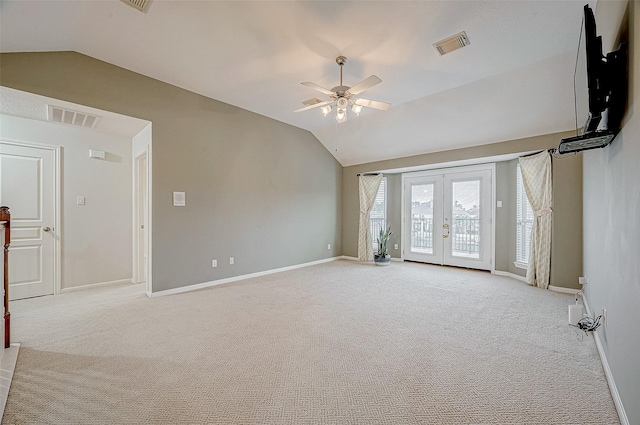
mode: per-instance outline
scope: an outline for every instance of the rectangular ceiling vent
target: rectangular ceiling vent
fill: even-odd
[[[121,1],[130,6],[144,13],[148,11],[151,0],[121,0]]]
[[[464,31],[433,44],[441,56],[466,46],[470,44],[468,37]]]
[[[323,101],[319,99],[314,97],[314,98],[305,101],[302,103],[308,106],[310,106],[319,103],[323,102]]]
[[[100,117],[97,116],[75,111],[70,110],[50,105],[48,105],[48,120],[51,121],[85,128],[94,129]]]

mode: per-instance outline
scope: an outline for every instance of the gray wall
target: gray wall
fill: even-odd
[[[636,101],[640,106],[640,3],[629,1],[629,93],[627,110],[621,132],[608,148],[584,152],[584,268],[588,283],[584,289],[587,301],[594,314],[600,314],[603,308],[607,308],[607,322],[597,331],[630,424],[640,424],[640,332],[637,325],[638,309],[640,305],[640,116],[636,108]],[[609,22],[616,22],[615,13],[624,14],[625,10],[615,10],[621,6],[615,2],[598,2],[596,13],[598,28],[606,29]],[[615,45],[603,39],[604,50],[609,51]]]
[[[343,168],[342,189],[343,214],[342,219],[342,242],[344,255],[357,257],[358,223],[358,173],[371,172],[442,163],[468,159],[481,158],[557,147],[561,138],[571,136],[572,131],[474,147],[414,156],[347,167]],[[553,244],[557,244],[552,252],[551,284],[555,286],[576,288],[578,279],[582,272],[582,222],[582,187],[581,183],[582,165],[581,154],[567,159],[553,161],[554,209]],[[525,271],[512,266],[515,259],[515,196],[516,160],[496,165],[496,198],[503,201],[503,207],[496,210],[496,270],[504,271],[524,275]],[[395,232],[393,244],[397,243],[401,246],[400,238],[401,208],[400,198],[402,189],[400,175],[387,174],[388,182],[388,193],[395,201],[389,200],[387,212],[392,227]],[[392,257],[400,257],[400,251],[391,250]]]
[[[153,292],[333,257],[341,254],[341,166],[311,133],[74,52],[2,54],[0,64],[0,85],[152,121],[153,128],[153,205],[153,270]],[[187,207],[172,207],[172,191],[185,191]],[[218,268],[211,268],[211,259],[218,259]],[[228,263],[231,256],[235,257],[235,266]]]
[[[495,269],[501,271],[507,271],[515,274],[524,275],[513,264],[515,253],[515,228],[516,224],[515,217],[516,210],[515,205],[515,165],[513,165],[513,174],[510,165],[515,164],[517,160],[505,162],[500,162],[496,164],[496,201],[502,201],[502,207],[495,209],[496,218],[495,247]]]

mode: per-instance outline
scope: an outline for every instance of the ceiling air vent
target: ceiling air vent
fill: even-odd
[[[148,11],[151,0],[121,0],[121,1],[130,6],[144,13]]]
[[[470,44],[468,37],[464,31],[433,44],[441,56],[466,46]]]
[[[319,99],[314,97],[314,98],[307,100],[302,103],[308,106],[310,106],[319,103],[323,102],[323,101]]]
[[[48,105],[48,119],[49,121],[67,124],[85,128],[93,129],[99,120],[98,116],[70,110],[50,105]]]

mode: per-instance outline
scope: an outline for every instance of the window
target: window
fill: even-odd
[[[517,165],[517,206],[516,221],[517,225],[516,248],[516,261],[515,265],[519,267],[526,268],[528,264],[532,226],[533,226],[534,214],[524,189],[521,172],[519,163]]]
[[[373,207],[370,213],[370,227],[371,237],[373,244],[374,251],[378,249],[377,241],[381,229],[386,229],[386,177],[383,177],[376,196]]]

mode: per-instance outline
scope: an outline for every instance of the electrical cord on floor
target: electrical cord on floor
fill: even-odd
[[[585,333],[596,330],[601,324],[600,321],[602,317],[602,315],[600,315],[593,319],[590,317],[585,317],[578,321],[578,327],[583,330],[585,331]]]

